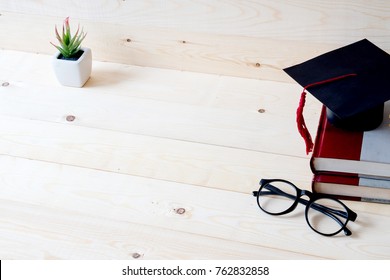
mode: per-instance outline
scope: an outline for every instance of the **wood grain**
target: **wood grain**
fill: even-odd
[[[296,1],[287,3],[278,1],[220,1],[214,0],[205,2],[190,0],[177,2],[172,0],[138,1],[67,1],[63,0],[51,1],[17,1],[5,0],[0,3],[0,25],[0,36],[8,39],[0,41],[0,48],[11,49],[43,53],[54,53],[54,49],[48,42],[54,39],[53,28],[55,24],[60,25],[65,16],[71,16],[75,22],[81,22],[88,32],[88,36],[85,42],[93,51],[94,58],[98,60],[138,65],[269,80],[290,81],[280,70],[286,67],[306,60],[319,54],[364,38],[368,38],[385,50],[390,51],[390,43],[388,39],[390,33],[389,18],[390,5],[387,0],[363,1],[344,0],[340,1]]]
[[[390,255],[388,205],[346,202],[358,215],[357,221],[348,225],[353,233],[350,237],[341,236],[326,238],[311,231],[306,224],[302,207],[291,215],[284,217],[269,216],[259,210],[251,192],[256,189],[261,178],[276,177],[287,179],[306,189],[310,188],[311,175],[308,156],[298,150],[301,140],[290,127],[295,120],[288,121],[295,110],[296,85],[265,81],[98,62],[94,64],[100,72],[82,89],[60,87],[50,72],[50,56],[12,51],[0,51],[0,172],[0,258],[6,259],[131,259],[135,257],[147,259],[388,259]],[[314,126],[317,120],[319,104],[311,100],[307,105],[307,122]],[[259,106],[266,109],[264,113],[257,112]]]
[[[303,216],[303,208],[296,210],[297,214],[286,219],[282,217],[273,217],[260,212],[256,205],[255,200],[250,193],[244,194],[222,190],[213,190],[169,182],[62,165],[2,156],[0,161],[2,173],[0,178],[3,183],[1,191],[2,204],[8,206],[2,212],[13,211],[16,206],[18,213],[28,206],[36,226],[28,225],[33,232],[43,230],[53,223],[63,227],[60,235],[51,229],[47,234],[48,239],[51,234],[60,240],[72,244],[76,253],[80,250],[80,254],[88,253],[95,240],[107,242],[108,237],[100,236],[108,230],[94,228],[96,223],[112,228],[111,237],[112,243],[116,242],[116,238],[125,238],[122,234],[123,228],[127,223],[129,228],[126,232],[131,235],[140,231],[146,233],[149,238],[155,240],[154,236],[162,234],[157,240],[177,235],[193,234],[193,240],[209,239],[229,241],[246,246],[255,246],[272,248],[270,258],[283,257],[294,258],[294,252],[296,258],[382,258],[388,255],[390,244],[386,237],[389,232],[386,220],[390,217],[382,216],[380,221],[367,213],[359,216],[359,221],[350,225],[355,237],[347,240],[320,237],[308,229]],[[95,250],[109,253],[115,249],[97,247]],[[370,228],[382,231],[383,235],[376,236]],[[247,252],[246,258],[255,258],[260,256]],[[138,253],[150,258],[155,257],[143,251]],[[41,215],[44,208],[50,209],[50,214]],[[191,246],[192,242],[183,242],[182,246]],[[237,249],[232,246],[230,254],[234,254]],[[54,222],[53,217],[61,217],[58,222]],[[183,248],[175,248],[178,254]],[[82,234],[83,230],[75,228],[85,228],[86,233]],[[363,229],[369,221],[370,227]],[[325,245],[328,251],[321,251]],[[29,232],[25,230],[24,234],[28,236]],[[315,243],[319,239],[324,239],[319,243]],[[23,213],[21,217],[16,216],[23,221]],[[37,232],[38,236],[45,233]],[[12,223],[8,218],[6,223]],[[100,255],[103,259],[108,256]],[[375,248],[380,245],[381,249]]]
[[[307,176],[311,173],[306,169],[308,158],[303,152],[303,143],[296,130],[294,116],[295,106],[290,106],[295,96],[285,98],[287,85],[243,79],[231,79],[172,71],[141,68],[109,64],[104,80],[88,83],[86,89],[61,88],[54,79],[40,79],[50,70],[48,56],[26,54],[24,61],[16,71],[0,71],[10,85],[0,88],[3,104],[0,113],[3,117],[1,124],[3,131],[0,150],[3,154],[25,157],[115,172],[182,182],[191,184],[251,191],[254,185],[258,185],[259,177],[284,177],[308,186]],[[2,63],[16,64],[18,60],[18,53],[7,52]],[[307,103],[307,112],[316,116],[319,103]],[[130,80],[112,82],[118,72],[121,77],[130,76]],[[314,132],[317,120],[308,121]],[[70,122],[65,118],[69,115],[74,116],[74,121]],[[268,94],[273,85],[280,89]],[[153,77],[160,77],[154,83],[150,86],[148,81],[153,81]],[[258,112],[259,106],[267,111],[262,114]],[[33,63],[46,58],[46,63]],[[285,138],[290,138],[289,145],[285,145]],[[259,167],[264,167],[264,171],[259,174]],[[236,166],[242,166],[239,170],[235,170]],[[179,173],[184,176],[178,180]],[[103,62],[96,66],[103,67]],[[46,129],[49,133],[44,135]]]
[[[71,115],[75,117],[72,125],[83,126],[186,141],[279,154],[303,157],[304,144],[297,131],[295,123],[295,112],[301,88],[282,83],[243,79],[230,79],[226,77],[207,75],[191,75],[185,72],[159,71],[142,68],[95,62],[91,79],[83,89],[69,90],[58,85],[54,78],[42,80],[38,77],[51,72],[50,61],[47,56],[27,56],[23,63],[17,60],[17,54],[8,51],[3,54],[8,60],[0,58],[0,63],[17,63],[21,66],[18,71],[0,70],[0,74],[7,80],[10,86],[1,90],[3,106],[0,113],[5,115],[66,124],[66,116]],[[304,113],[309,119],[308,126],[315,132],[320,104],[309,97]],[[23,81],[19,81],[21,68],[25,73],[29,73]],[[291,139],[289,145],[283,145],[285,138]],[[19,110],[13,110],[16,103]],[[284,127],[284,129],[275,129],[275,127]]]
[[[71,1],[61,0],[28,1],[22,0],[17,2],[10,0],[3,0],[0,5],[1,11],[42,16],[53,16],[63,18],[70,16],[79,20],[138,27],[162,28],[186,32],[205,33],[261,38],[270,38],[275,39],[325,43],[334,43],[347,42],[353,38],[359,39],[364,34],[370,34],[376,37],[387,36],[389,20],[388,16],[390,9],[387,0],[361,1],[346,0],[338,1],[310,1],[304,0],[291,2],[279,1],[272,2],[261,0],[252,1],[210,0],[206,2],[193,0],[183,0],[179,2],[172,0],[138,0],[134,1],[98,0]],[[382,38],[383,43],[389,43],[386,38]]]
[[[346,202],[358,215],[356,222],[348,225],[354,235],[327,238],[312,232],[305,223],[303,207],[287,217],[273,217],[260,212],[252,193],[261,178],[285,178],[306,189],[310,188],[309,156],[304,154],[304,146],[295,129],[295,111],[301,89],[281,69],[365,37],[390,52],[390,6],[387,0],[298,1],[166,0],[129,1],[103,0],[68,1],[62,0],[21,1],[1,0],[0,8],[0,259],[390,259],[390,218],[387,205],[353,202]],[[92,48],[94,60],[92,77],[83,89],[60,87],[50,68],[54,25],[60,25],[66,16],[70,16],[72,24],[80,23],[88,33],[85,45]],[[315,133],[321,104],[309,95],[304,113],[310,132]]]
[[[39,160],[115,172],[143,176],[204,186],[223,188],[239,191],[249,191],[259,182],[259,177],[286,177],[291,178],[298,182],[302,182],[311,172],[306,168],[308,159],[266,153],[177,140],[160,138],[70,125],[3,117],[0,121],[0,128],[2,132],[0,138],[0,154]],[[259,169],[264,171],[259,173]]]
[[[200,260],[207,259],[277,259],[293,258],[304,259],[319,259],[313,256],[309,256],[296,253],[221,239],[175,231],[128,222],[102,218],[83,214],[79,211],[74,211],[67,209],[50,208],[37,205],[0,200],[0,222],[2,226],[0,245],[1,249],[0,256],[3,260],[22,259],[43,259],[50,260],[54,259],[77,260],[83,259],[94,260],[98,259],[107,260],[143,259],[148,260],[163,260],[172,259],[177,260],[196,259]]]

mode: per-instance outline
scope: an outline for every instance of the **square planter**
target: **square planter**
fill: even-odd
[[[52,61],[54,71],[58,80],[61,84],[65,86],[76,87],[83,87],[89,78],[91,74],[92,68],[92,54],[91,49],[82,47],[81,50],[83,52],[79,59],[75,60],[69,60],[61,59],[60,56],[61,56],[60,52],[57,52]]]

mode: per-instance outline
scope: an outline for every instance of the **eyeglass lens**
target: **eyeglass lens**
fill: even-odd
[[[328,198],[319,198],[309,203],[307,199],[299,198],[298,190],[295,186],[287,182],[279,181],[274,181],[271,183],[265,184],[260,190],[258,194],[258,202],[261,209],[270,214],[278,215],[287,213],[293,210],[294,203],[299,202],[307,206],[305,214],[306,214],[306,219],[310,227],[317,232],[327,235],[332,235],[340,231],[348,221],[348,213],[344,206],[339,201]]]
[[[262,187],[259,194],[258,198],[259,206],[266,212],[272,214],[279,214],[289,209],[294,203],[298,195],[297,190],[291,185],[285,182],[274,181],[272,184],[267,184]]]
[[[308,224],[316,231],[325,234],[330,235],[338,232],[347,223],[347,219],[348,215],[346,209],[339,201],[325,198],[319,198],[312,202],[307,209],[306,216]]]

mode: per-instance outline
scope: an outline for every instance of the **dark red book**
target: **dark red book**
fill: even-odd
[[[384,180],[368,178],[361,178],[358,176],[346,176],[323,174],[314,174],[312,184],[312,188],[313,192],[331,195],[339,199],[383,203],[390,204],[390,180]]]
[[[314,174],[320,173],[352,175],[356,175],[373,178],[390,179],[390,102],[385,103],[384,119],[381,125],[375,130],[363,132],[349,131],[335,127],[328,122],[326,115],[326,108],[323,106],[320,118],[312,156],[310,163],[311,168]]]

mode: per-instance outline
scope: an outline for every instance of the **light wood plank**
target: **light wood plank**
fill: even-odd
[[[311,1],[303,1],[291,3],[255,1],[208,1],[207,4],[201,1],[185,1],[185,4],[177,5],[176,1],[98,1],[77,1],[67,2],[64,10],[64,1],[17,1],[6,0],[0,4],[0,23],[3,27],[0,31],[0,36],[8,40],[1,40],[0,47],[10,49],[44,53],[53,53],[54,49],[48,42],[55,39],[52,28],[55,24],[59,25],[66,16],[71,15],[76,22],[82,22],[89,34],[85,42],[93,51],[95,59],[145,66],[159,67],[270,80],[289,81],[280,69],[303,61],[321,53],[364,38],[368,38],[386,50],[390,50],[388,37],[390,30],[387,16],[390,8],[388,1],[382,0],[357,2],[352,0],[315,2]]]
[[[137,227],[150,227],[148,236],[153,240],[162,228],[164,232],[171,230],[167,235],[171,237],[185,233],[195,234],[201,238],[208,237],[281,250],[280,257],[287,256],[282,252],[298,252],[298,258],[314,257],[361,259],[364,258],[385,259],[390,256],[390,242],[387,237],[390,232],[389,223],[390,215],[372,215],[357,203],[351,203],[351,207],[358,212],[359,219],[348,227],[354,232],[352,237],[327,238],[312,232],[304,222],[303,207],[296,210],[296,214],[285,217],[274,217],[263,213],[257,208],[255,200],[250,193],[243,194],[221,190],[212,190],[199,187],[112,173],[2,156],[1,161],[1,179],[3,186],[1,190],[2,199],[21,203],[14,205],[9,203],[9,217],[13,211],[19,213],[21,205],[36,205],[52,210],[37,220],[41,223],[41,219],[50,221],[45,227],[57,220],[66,232],[81,222],[78,217],[87,224],[102,219],[104,224],[110,221],[115,224],[120,221],[133,224]],[[387,205],[373,205],[378,213],[385,213]],[[77,233],[76,244],[84,239]],[[248,252],[247,258],[258,257],[257,252],[252,255]],[[88,229],[89,234],[93,233],[93,229]],[[33,217],[40,217],[37,212]],[[111,251],[106,248],[102,252]],[[116,226],[112,225],[116,231]]]
[[[191,259],[235,259],[284,259],[288,258],[301,259],[316,259],[316,257],[298,254],[291,252],[226,240],[191,234],[127,222],[86,215],[70,209],[49,208],[36,205],[0,200],[0,222],[1,226],[0,237],[0,259],[5,260],[20,260],[49,259],[81,260],[85,259],[92,260],[118,260],[133,259],[156,260],[178,259],[182,260]]]
[[[289,84],[237,78],[232,78],[158,69],[148,69],[138,67],[104,63],[95,63],[93,76],[84,89],[68,89],[56,84],[53,80],[39,78],[47,72],[51,72],[49,56],[22,54],[23,61],[18,60],[20,52],[4,51],[0,59],[0,63],[5,66],[0,72],[0,77],[10,85],[0,88],[0,93],[3,105],[0,110],[0,114],[4,115],[51,122],[65,123],[67,114],[77,117],[73,123],[77,125],[187,141],[252,150],[263,152],[305,157],[304,144],[297,130],[295,120],[295,112],[299,97],[300,88]],[[321,104],[309,98],[304,112],[308,120],[307,125],[315,133]],[[129,77],[118,84],[113,81],[119,77]],[[105,75],[100,75],[100,69],[106,68]],[[289,145],[285,145],[285,139],[290,139]],[[17,70],[11,66],[19,63]],[[259,109],[266,111],[259,113]]]
[[[147,27],[156,28],[163,28],[185,32],[206,33],[261,38],[267,38],[308,42],[332,43],[347,42],[352,39],[360,38],[368,34],[382,39],[384,43],[390,43],[385,37],[389,34],[388,15],[390,8],[388,1],[384,0],[369,0],[355,1],[351,0],[311,1],[307,0],[290,2],[282,1],[275,1],[271,2],[262,0],[249,1],[211,0],[207,1],[183,0],[179,2],[172,0],[134,0],[130,1],[102,0],[85,0],[81,1],[53,0],[35,1],[21,0],[17,2],[10,0],[2,0],[0,6],[1,11],[37,15],[42,17],[53,16],[60,18],[68,16],[85,21],[100,22],[106,24],[113,24],[139,28]]]
[[[118,132],[70,125],[3,117],[0,121],[0,154],[20,157],[115,172],[179,182],[203,186],[247,192],[257,185],[260,177],[280,177],[289,179],[298,183],[307,182],[311,172],[308,168],[308,159],[211,145]]]
[[[291,80],[280,70],[284,67],[295,64],[298,53],[303,55],[307,58],[326,50],[330,50],[333,46],[318,44],[313,47],[292,41],[288,42],[292,48],[296,49],[296,56],[290,57],[290,50],[282,46],[287,42],[246,37],[183,32],[158,28],[139,28],[113,24],[90,22],[85,25],[89,35],[84,44],[92,49],[92,53],[95,60],[171,69],[268,80],[287,81]],[[6,13],[0,17],[0,24],[6,28],[0,29],[0,36],[9,38],[1,42],[0,47],[6,49],[48,54],[55,54],[55,49],[49,42],[55,40],[52,28],[58,18],[42,17],[33,15]],[[31,42],[28,46],[20,43],[19,38],[26,27],[31,31],[23,35],[25,41]],[[103,42],[100,34],[105,34]]]
[[[302,88],[295,83],[291,84],[243,78],[229,77],[182,71],[176,71],[161,69],[95,61],[91,78],[83,88],[65,88],[59,85],[54,75],[51,65],[52,56],[27,53],[18,51],[2,50],[0,54],[0,63],[5,66],[0,69],[1,80],[14,86],[24,88],[29,87],[33,90],[37,88],[46,92],[65,92],[72,96],[72,93],[95,93],[117,95],[175,103],[191,105],[198,105],[250,112],[256,111],[260,108],[268,109],[268,105],[278,114],[290,117],[295,110],[298,103]],[[313,98],[308,94],[305,111],[312,113],[318,111],[318,106],[313,105]],[[317,116],[309,116],[308,121]]]

